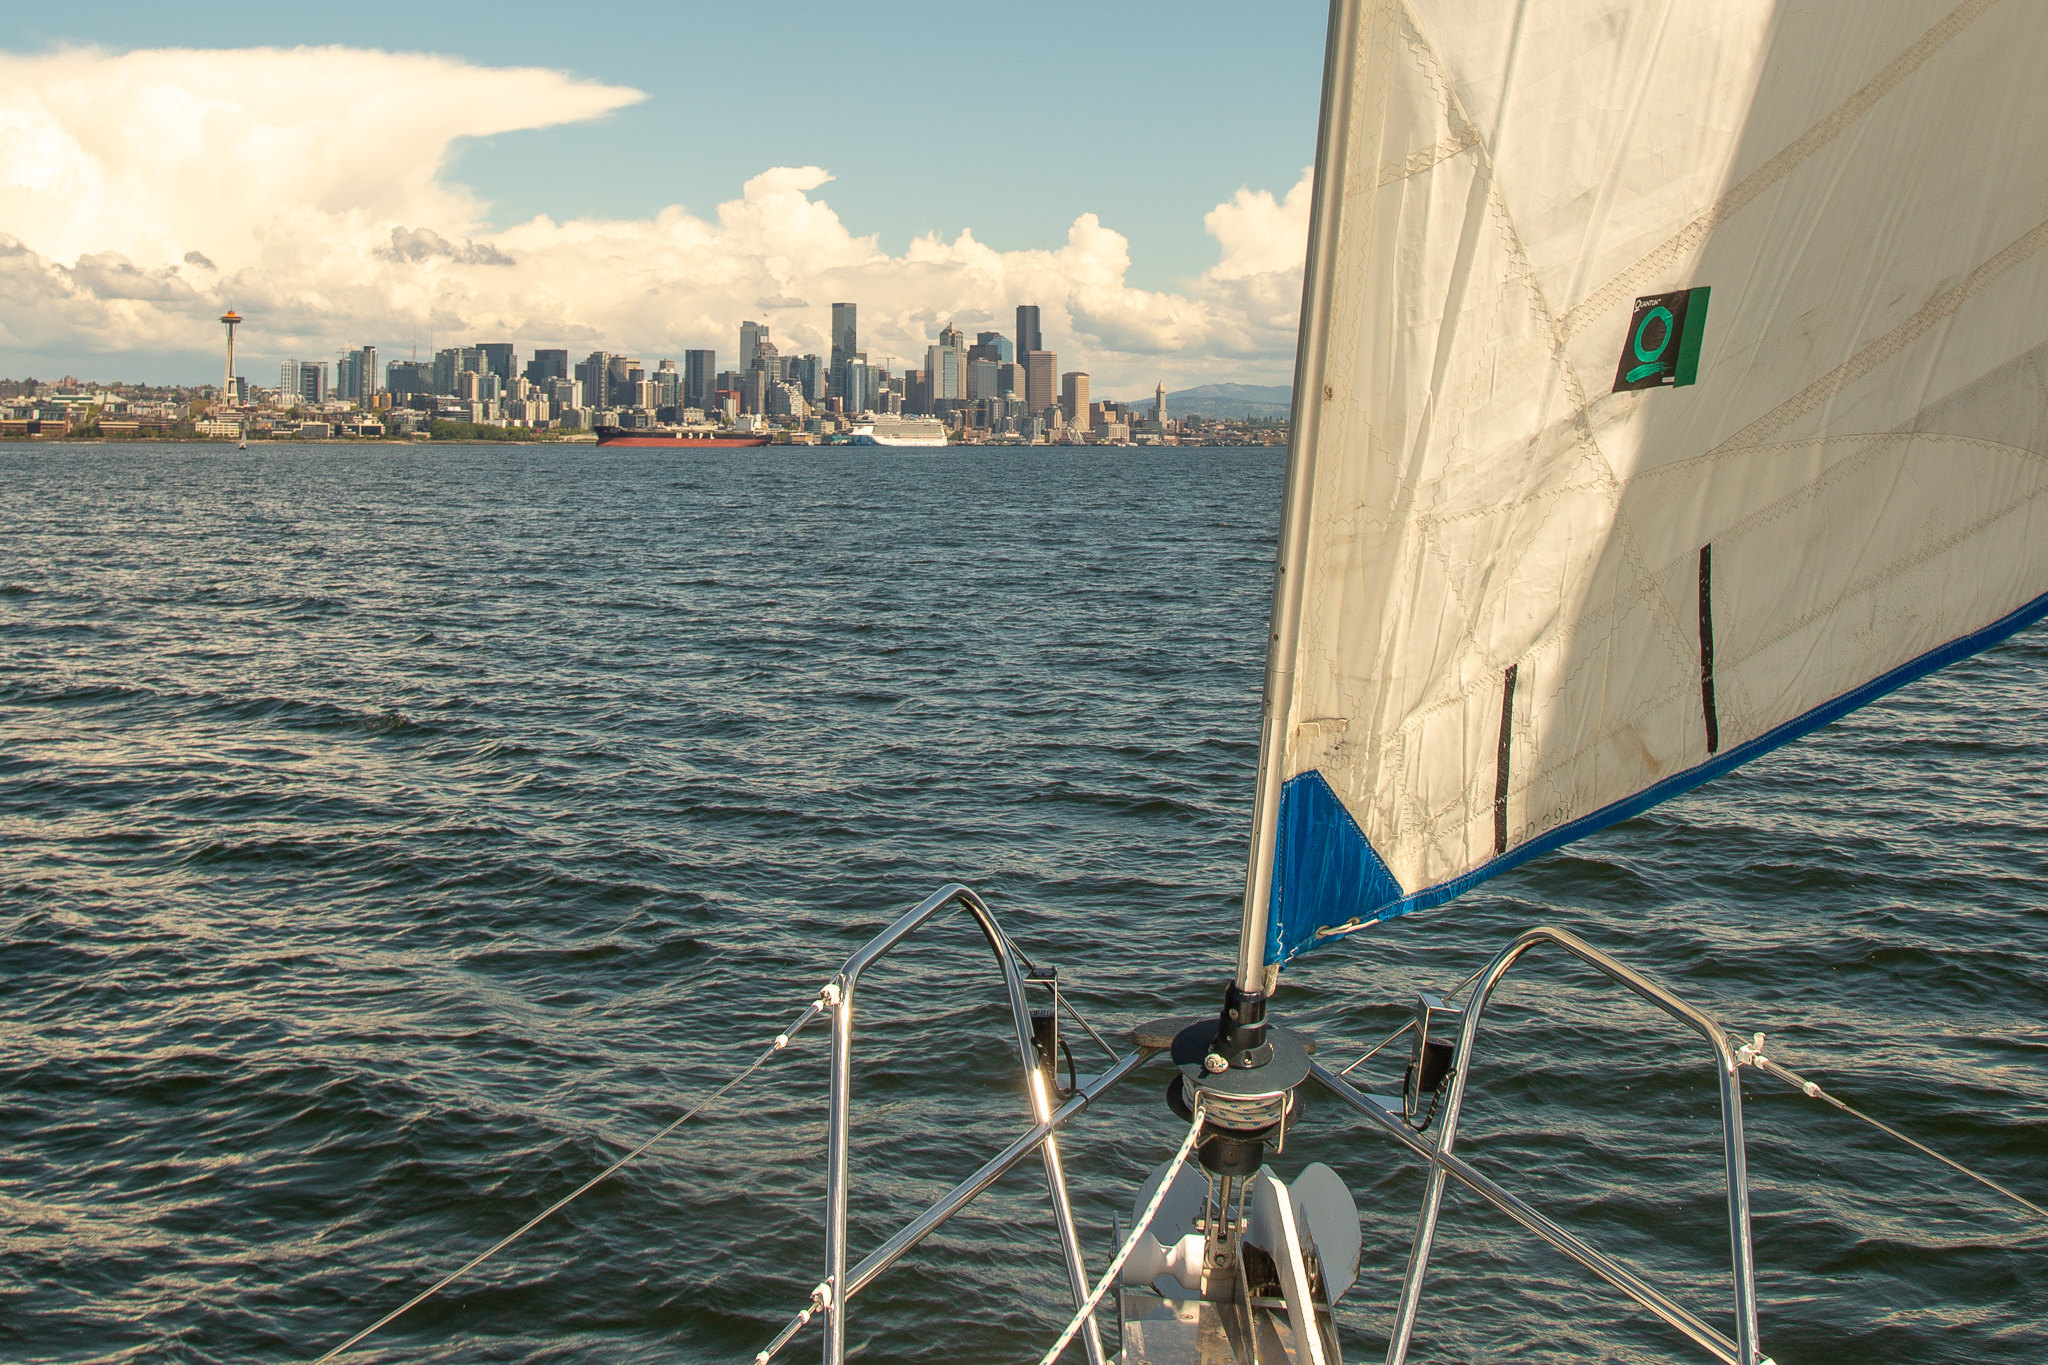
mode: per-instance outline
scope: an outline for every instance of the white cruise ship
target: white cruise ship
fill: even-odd
[[[883,417],[856,425],[851,428],[850,444],[861,446],[880,446],[896,448],[933,448],[947,446],[946,427],[939,419],[928,417]]]

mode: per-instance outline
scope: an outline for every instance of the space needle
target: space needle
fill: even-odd
[[[231,309],[218,320],[226,326],[226,365],[224,383],[221,393],[223,406],[232,402],[235,389],[234,358],[235,328],[243,319]]]

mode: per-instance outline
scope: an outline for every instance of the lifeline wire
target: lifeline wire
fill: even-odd
[[[1810,1097],[1818,1099],[1870,1125],[1997,1192],[2047,1221],[2048,1210],[1998,1183],[1850,1106],[1803,1077],[1769,1060],[1761,1052],[1763,1035],[1759,1034],[1750,1046],[1741,1050],[1753,1064],[1785,1081]]]
[[[488,1260],[543,1221],[633,1161],[701,1111],[728,1093],[789,1044],[796,1034],[818,1016],[826,1002],[821,995],[790,1028],[778,1035],[759,1057],[726,1084],[567,1195],[553,1203],[515,1230],[394,1310],[359,1331],[318,1358],[313,1365],[324,1365]]]
[[[1380,1051],[1414,1028],[1412,1019],[1378,1042],[1365,1053],[1337,1074],[1347,1076]],[[1453,999],[1476,980],[1487,968],[1483,966],[1440,997],[1446,1001]]]
[[[1039,1361],[1039,1365],[1051,1365],[1090,1317],[1106,1291],[1115,1280],[1140,1236],[1146,1232],[1174,1182],[1174,1177],[1198,1138],[1203,1123],[1202,1096],[1198,1093],[1195,1099],[1190,1127],[1176,1154],[1163,1173],[1159,1186],[1092,1293],[1075,1314],[1057,1341]]]

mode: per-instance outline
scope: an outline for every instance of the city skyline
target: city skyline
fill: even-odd
[[[1279,175],[1269,154],[1177,222],[1207,252],[1198,269],[1161,280],[1120,221],[1081,205],[1127,203],[1135,187],[1163,198],[1217,173],[1178,154],[1171,174],[1133,156],[1127,170],[1060,182],[1010,218],[963,222],[921,156],[894,155],[841,181],[831,165],[777,163],[787,139],[736,136],[753,172],[706,199],[686,141],[678,174],[701,185],[688,202],[664,194],[665,174],[637,178],[663,206],[634,218],[589,214],[577,193],[509,225],[499,205],[460,177],[479,147],[555,137],[614,138],[619,121],[665,95],[586,74],[370,48],[170,50],[140,47],[125,53],[72,48],[28,56],[0,51],[0,122],[21,133],[0,144],[0,233],[13,240],[0,269],[20,308],[0,322],[0,373],[114,372],[153,382],[196,382],[217,371],[212,321],[230,308],[250,319],[241,343],[251,375],[291,357],[328,356],[375,336],[386,357],[439,348],[458,336],[499,335],[520,345],[678,355],[724,338],[738,320],[757,316],[806,350],[830,356],[830,300],[862,298],[870,350],[912,362],[940,326],[1004,330],[1016,305],[1036,299],[1073,358],[1112,386],[1284,380],[1290,371],[1313,120],[1303,117]],[[879,187],[944,225],[907,237],[841,205],[872,206]],[[1132,102],[1106,79],[1099,109],[1111,115]],[[1065,220],[1057,236],[1044,230],[1052,204]],[[529,169],[546,182],[561,168],[541,161]]]

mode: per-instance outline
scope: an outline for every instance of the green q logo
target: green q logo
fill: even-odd
[[[1697,382],[1710,292],[1709,286],[1698,287],[1637,298],[1624,333],[1615,371],[1614,392],[1689,386]]]
[[[1674,317],[1668,309],[1659,304],[1644,314],[1636,329],[1632,342],[1634,355],[1639,364],[1626,374],[1625,383],[1636,383],[1655,374],[1661,373],[1666,367],[1662,358],[1674,338]],[[1653,346],[1648,342],[1653,324],[1657,326],[1658,334]]]

